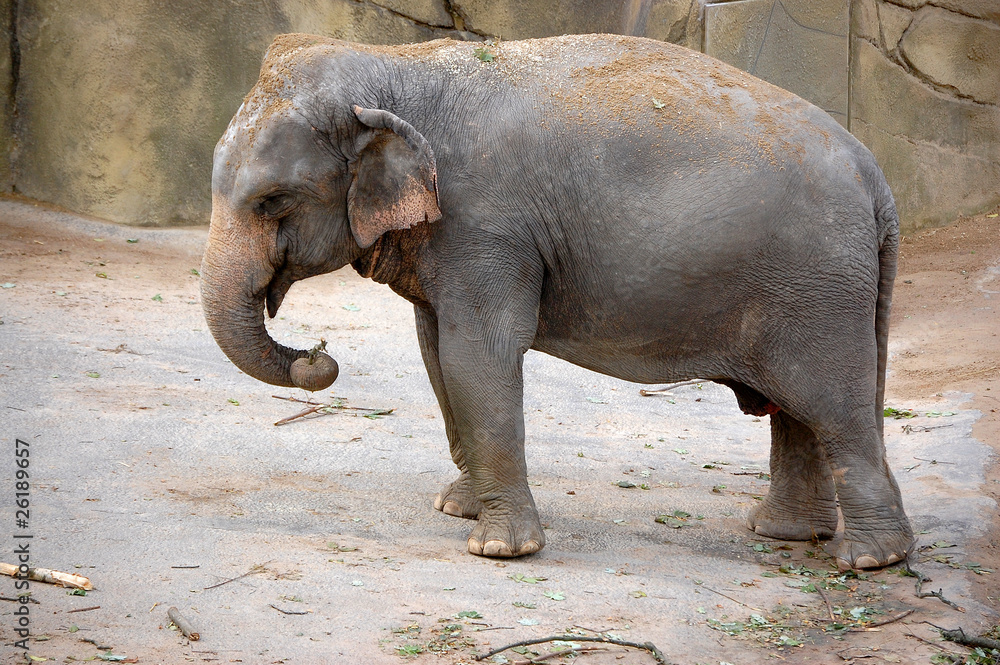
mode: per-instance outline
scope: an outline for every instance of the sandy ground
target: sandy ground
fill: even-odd
[[[640,398],[637,386],[603,377],[533,352],[525,359],[529,478],[550,542],[540,554],[501,563],[465,553],[469,523],[432,510],[432,497],[454,475],[439,413],[421,363],[408,303],[349,269],[295,285],[270,330],[282,342],[306,348],[323,336],[343,371],[331,392],[353,406],[395,409],[373,420],[348,411],[273,426],[302,407],[271,395],[304,399],[304,392],[272,389],[238,372],[214,345],[201,316],[197,270],[206,230],[139,230],[114,226],[15,201],[0,201],[0,432],[3,551],[0,560],[14,562],[15,535],[31,534],[31,564],[88,576],[97,589],[81,597],[49,584],[31,583],[30,654],[35,662],[97,659],[147,663],[473,663],[475,654],[516,641],[569,633],[655,643],[670,663],[926,663],[939,651],[963,652],[924,622],[980,633],[997,624],[997,503],[1000,478],[992,462],[999,442],[1000,219],[984,215],[904,240],[894,308],[887,404],[916,416],[887,422],[887,450],[921,546],[910,560],[962,613],[933,597],[916,598],[913,578],[895,569],[857,576],[839,576],[820,545],[762,539],[743,527],[746,512],[766,489],[768,422],[741,415],[729,390],[710,384],[675,389],[670,396]],[[29,525],[18,527],[14,504],[15,438],[30,444]],[[25,652],[14,647],[17,603],[0,600],[0,662],[25,662]],[[578,657],[592,664],[655,662],[647,651],[604,645]],[[203,635],[194,643],[170,629],[165,610],[176,605]],[[520,662],[533,655],[507,651],[488,662]],[[0,596],[15,597],[14,582],[0,580]],[[550,643],[529,647],[541,655],[561,646]]]

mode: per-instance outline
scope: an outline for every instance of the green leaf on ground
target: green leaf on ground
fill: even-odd
[[[547,590],[542,594],[546,597],[552,600],[557,601],[561,601],[565,600],[565,595],[561,592]]]

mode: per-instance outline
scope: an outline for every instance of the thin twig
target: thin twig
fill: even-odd
[[[294,611],[286,610],[276,606],[273,604],[269,604],[270,607],[284,614],[289,615],[306,615],[311,612],[305,611]]]
[[[826,594],[822,587],[822,583],[818,585],[814,585],[817,590],[824,601],[828,610],[828,614],[831,622],[836,622],[834,615],[833,609],[829,599]]]
[[[910,632],[904,632],[904,636],[913,638],[925,643],[926,644],[943,652],[959,655],[959,652],[947,649],[936,643],[921,637],[917,635]]]
[[[875,627],[889,624],[901,620],[916,611],[915,609],[910,609],[899,613],[900,614],[867,624],[871,627]]]
[[[862,627],[852,628],[847,632],[865,632],[880,626],[882,626],[896,622],[908,616],[913,613],[916,609],[909,609],[887,618],[866,624]]]
[[[254,566],[247,572],[241,575],[208,587],[204,587],[203,590],[210,590],[222,586],[231,582],[239,580],[254,574],[258,574],[266,571],[265,566],[273,560],[271,560],[262,564],[258,564]]]
[[[553,651],[549,653],[535,657],[525,661],[514,661],[514,665],[525,664],[533,664],[540,663],[551,658],[583,652],[606,651],[606,647],[593,647],[581,646],[579,647]]]
[[[650,642],[640,643],[621,640],[603,636],[585,636],[561,635],[518,642],[495,649],[485,654],[474,656],[475,660],[480,661],[514,647],[525,646],[555,641],[577,642],[581,641],[605,643],[646,650],[651,652],[656,662],[662,665],[669,665],[660,650]]]
[[[12,597],[0,596],[0,601],[19,602],[23,602],[20,597]],[[29,596],[27,602],[36,604],[40,604],[40,601]]]
[[[200,565],[179,565],[175,566],[171,566],[171,569],[196,569],[200,568]]]
[[[729,600],[749,609],[759,612],[764,612],[765,610],[751,606],[745,603],[723,593],[715,590],[711,588],[704,585],[700,585],[700,587],[725,598],[729,599]]]
[[[699,380],[694,380],[670,385],[659,389],[650,390],[640,389],[639,394],[642,396],[652,396],[666,393],[671,390],[681,387],[706,383],[710,381],[698,379]]]
[[[917,578],[915,586],[915,590],[917,598],[935,597],[942,601],[942,602],[956,610],[964,613],[965,609],[953,602],[943,596],[943,591],[940,587],[938,591],[922,592],[922,586],[923,582],[932,580],[919,571],[912,569],[907,561],[905,567],[908,572]]]
[[[274,423],[275,426],[279,426],[314,413],[322,409],[326,405],[320,405],[302,411],[294,415],[282,419]]]
[[[90,606],[92,607],[81,608],[69,610],[65,613],[74,613],[90,611],[100,609],[101,606]]]
[[[497,626],[499,627],[492,627],[480,628],[472,632],[482,632],[494,630],[512,630],[516,627]]]
[[[954,462],[944,461],[933,459],[921,458],[917,457],[913,457],[913,458],[921,461],[925,461],[929,462],[933,464],[945,464],[952,465],[957,464]]]
[[[84,637],[79,639],[80,641],[94,645],[97,649],[102,650],[111,650],[112,646],[102,644],[102,643],[95,639],[91,638]]]

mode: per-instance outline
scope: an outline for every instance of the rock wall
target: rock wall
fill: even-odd
[[[852,75],[850,130],[874,152],[892,186],[900,213],[909,229],[946,223],[959,214],[976,213],[1000,203],[1000,3],[996,0],[936,0],[933,5],[927,0],[857,0],[854,8],[851,45]]]
[[[646,36],[706,51],[812,100],[843,122],[875,152],[893,186],[906,229],[950,221],[956,214],[978,211],[1000,201],[1000,117],[1000,0],[739,0],[707,3],[703,0],[274,0],[264,3],[253,0],[0,0],[0,156],[0,188],[95,216],[133,225],[204,224],[210,213],[211,150],[245,94],[255,82],[262,53],[276,33],[300,31],[371,43],[402,43],[448,36],[460,39],[515,39],[576,32],[611,32]]]

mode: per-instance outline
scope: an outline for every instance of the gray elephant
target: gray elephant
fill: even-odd
[[[730,386],[744,412],[770,416],[772,486],[748,521],[758,534],[784,539],[830,538],[838,527],[838,500],[845,528],[836,552],[842,569],[880,567],[903,559],[912,547],[912,532],[884,453],[882,412],[889,312],[898,251],[898,220],[890,191],[870,152],[821,110],[793,95],[698,53],[656,41],[615,36],[573,36],[489,45],[444,40],[397,47],[364,46],[301,34],[277,37],[265,56],[260,77],[215,149],[211,230],[202,268],[202,299],[210,330],[227,356],[247,374],[274,385],[291,386],[290,365],[306,353],[277,345],[265,331],[263,309],[273,318],[292,282],[350,265],[414,303],[419,344],[444,420],[458,479],[440,491],[434,506],[450,515],[478,519],[467,542],[471,553],[505,558],[538,552],[546,540],[525,476],[522,357],[531,348],[628,382],[659,383],[699,377]]]

